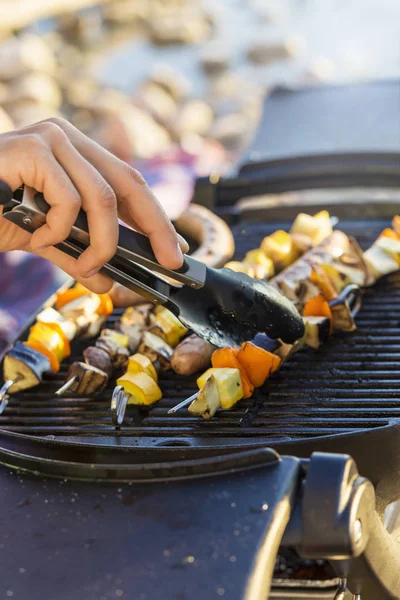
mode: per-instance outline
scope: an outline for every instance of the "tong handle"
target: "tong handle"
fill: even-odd
[[[204,285],[206,274],[206,269],[204,264],[197,261],[191,257],[184,255],[184,261],[182,267],[173,271],[164,267],[158,263],[151,246],[149,239],[144,235],[138,233],[122,225],[119,225],[119,236],[118,249],[116,255],[121,260],[126,259],[146,268],[167,276],[186,285],[195,288],[199,288]],[[74,232],[89,234],[89,229],[86,214],[82,209],[78,215],[71,233],[71,238],[74,240],[85,241],[80,234],[76,239]],[[50,206],[40,192],[35,195],[35,202],[39,210],[45,215],[50,210]]]
[[[148,301],[165,305],[176,314],[177,310],[170,297],[172,286],[154,274],[134,264],[121,266],[116,256],[100,269],[100,273],[109,277],[115,281],[144,297]],[[76,259],[81,255],[85,248],[80,242],[67,240],[54,246],[64,253]]]
[[[147,237],[119,224],[119,246],[126,250],[135,254],[152,263],[159,264],[152,249],[149,239]],[[74,227],[83,231],[89,234],[89,229],[86,212],[81,209],[75,222]],[[45,214],[47,214],[51,208],[41,193],[37,193],[35,196],[35,202],[39,209]],[[184,268],[182,267],[178,272]]]

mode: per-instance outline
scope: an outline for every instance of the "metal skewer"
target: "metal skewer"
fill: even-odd
[[[175,413],[182,408],[183,408],[188,405],[196,399],[199,393],[200,392],[197,392],[191,396],[178,404],[172,408],[168,410],[167,414],[173,414]]]
[[[15,381],[11,380],[7,380],[1,388],[0,391],[0,415],[3,413],[8,403],[9,396],[7,393],[8,391],[15,382]]]
[[[123,386],[117,386],[114,390],[112,395],[111,404],[112,422],[117,426],[121,426],[124,420],[126,409],[128,402],[129,396],[124,390]]]
[[[55,393],[56,396],[62,396],[65,392],[69,390],[76,381],[77,380],[77,376],[73,376],[75,377],[70,378],[62,387],[58,389]]]

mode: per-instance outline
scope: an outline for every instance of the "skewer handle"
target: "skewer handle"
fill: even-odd
[[[169,410],[168,410],[167,414],[174,414],[182,408],[189,405],[190,404],[196,399],[199,393],[200,392],[197,392],[191,396],[175,406]]]
[[[111,403],[111,411],[113,424],[119,428],[123,423],[124,419],[129,397],[122,386],[117,386],[113,392]]]
[[[8,403],[8,399],[9,397],[7,393],[8,391],[12,386],[15,382],[13,380],[9,380],[4,383],[0,390],[0,415],[3,413]]]

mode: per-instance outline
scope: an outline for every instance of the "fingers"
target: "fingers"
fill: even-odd
[[[188,242],[179,234],[177,234],[178,236],[179,243],[182,251],[184,254],[188,253],[190,248]]]
[[[82,157],[67,138],[65,143],[53,148],[55,156],[73,181],[82,199],[82,206],[86,213],[89,227],[90,245],[80,257],[77,262],[78,274],[83,277],[90,277],[96,274],[102,266],[114,256],[117,248],[118,240],[118,225],[117,202],[113,190],[96,169]]]
[[[42,251],[36,251],[35,254],[50,261],[79,282],[92,291],[99,294],[106,293],[111,289],[113,284],[112,280],[105,276],[98,274],[89,278],[83,278],[80,274],[78,268],[78,262],[74,259],[66,254],[55,248],[48,248]]]
[[[46,223],[33,234],[31,240],[31,246],[33,250],[39,250],[56,244],[66,239],[76,219],[81,206],[81,201],[79,193],[65,171],[59,164],[49,150],[43,146],[34,158],[35,162],[34,167],[30,173],[28,168],[24,173],[24,183],[33,187],[47,198],[51,207],[46,217]]]
[[[154,251],[158,261],[167,268],[176,269],[182,265],[183,257],[177,234],[174,228],[160,204],[140,174],[84,135],[71,125],[63,120],[56,119],[51,121],[61,127],[80,154],[98,170],[114,191],[117,198],[119,215],[127,224],[133,227],[137,224],[149,237]]]

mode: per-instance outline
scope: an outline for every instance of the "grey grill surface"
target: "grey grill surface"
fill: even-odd
[[[200,447],[262,444],[272,444],[334,435],[382,427],[400,418],[400,273],[386,278],[365,293],[362,309],[357,318],[358,330],[352,334],[336,334],[320,351],[302,350],[297,354],[258,391],[252,399],[244,400],[233,410],[221,412],[211,421],[200,421],[184,410],[168,417],[167,410],[196,390],[195,378],[187,379],[168,372],[160,380],[164,398],[150,410],[140,410],[129,406],[125,425],[117,433],[111,422],[109,409],[112,386],[96,398],[55,398],[54,391],[65,381],[68,365],[63,363],[60,373],[49,378],[40,386],[12,398],[0,420],[0,427],[5,430],[38,436],[53,436],[57,439],[84,441],[102,445],[135,446],[191,446]],[[238,259],[259,244],[264,236],[279,228],[288,228],[288,223],[261,224],[243,223],[234,229]],[[342,221],[338,227],[356,238],[365,250],[389,223],[384,220],[363,221]],[[79,359],[86,343],[72,343],[73,360]],[[122,311],[116,311],[108,324],[113,325]]]

